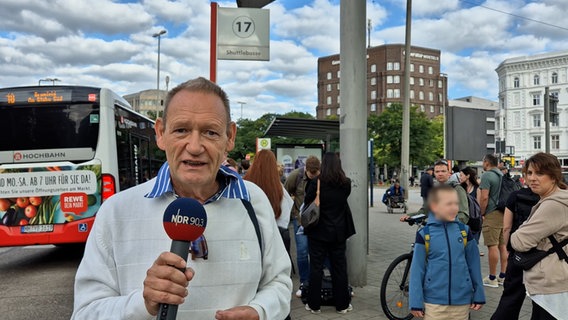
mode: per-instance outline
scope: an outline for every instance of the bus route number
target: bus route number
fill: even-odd
[[[232,26],[234,34],[239,37],[242,38],[247,38],[253,35],[255,31],[255,26],[254,22],[250,17],[246,16],[238,16],[233,22],[233,26]]]

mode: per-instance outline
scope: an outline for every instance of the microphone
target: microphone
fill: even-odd
[[[165,211],[163,219],[163,225],[167,234],[172,240],[170,252],[175,254],[187,261],[189,253],[189,249],[191,242],[196,240],[204,233],[207,222],[207,216],[203,205],[194,199],[188,198],[178,198],[168,205]],[[160,304],[157,320],[175,320],[177,315],[178,305]],[[179,271],[186,272],[183,268]]]

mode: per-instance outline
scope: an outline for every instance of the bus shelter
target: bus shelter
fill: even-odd
[[[311,138],[318,139],[325,141],[326,151],[331,151],[331,141],[335,139],[339,140],[339,121],[335,120],[320,120],[310,119],[294,118],[276,117],[266,131],[264,136],[275,136],[301,138]]]

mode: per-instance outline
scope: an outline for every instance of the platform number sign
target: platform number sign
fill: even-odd
[[[246,16],[238,16],[233,22],[233,31],[235,35],[241,38],[247,38],[254,34],[255,29],[255,25],[253,20],[250,17]]]
[[[270,52],[269,48],[270,44],[269,29],[270,31],[269,14],[269,9],[241,8],[218,8],[217,15],[217,58],[220,60],[247,60],[268,61],[270,57]]]

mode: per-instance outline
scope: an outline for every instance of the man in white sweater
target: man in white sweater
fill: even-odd
[[[166,152],[167,161],[160,170],[156,178],[113,196],[102,205],[86,245],[85,254],[76,275],[73,319],[155,319],[160,303],[179,305],[178,319],[217,319],[221,320],[242,319],[282,320],[289,314],[292,285],[290,278],[290,261],[279,234],[270,203],[262,191],[252,183],[245,182],[235,173],[221,165],[234,146],[237,126],[230,119],[229,102],[224,90],[202,77],[184,83],[170,91],[166,99],[163,119],[158,119],[155,126],[158,146]],[[178,256],[169,252],[170,240],[163,229],[162,222],[164,209],[177,197],[191,197],[203,203],[208,216],[208,221],[204,236],[208,245],[208,259],[201,259],[199,252],[192,252],[193,259],[186,262]],[[259,221],[256,226],[250,216],[252,210]],[[256,227],[260,228],[260,237],[256,232]],[[175,268],[186,269],[184,273]]]

